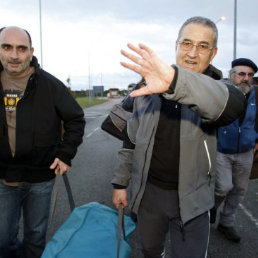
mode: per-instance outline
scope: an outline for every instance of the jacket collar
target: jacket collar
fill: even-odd
[[[222,79],[222,74],[221,70],[217,69],[217,68],[210,64],[209,65],[206,70],[205,70],[203,74],[204,74],[211,77],[216,80],[218,80]]]

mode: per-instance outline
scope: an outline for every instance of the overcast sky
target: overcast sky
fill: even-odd
[[[119,52],[122,48],[126,49],[126,44],[130,42],[136,44],[141,42],[146,44],[157,52],[159,56],[171,64],[175,62],[175,42],[179,28],[185,20],[193,16],[205,16],[216,22],[219,30],[218,53],[213,62],[215,66],[223,71],[223,75],[227,78],[233,56],[234,0],[219,0],[215,1],[197,0],[182,0],[178,1],[164,0],[41,0],[42,19],[43,59],[41,61],[40,46],[39,13],[39,0],[0,0],[0,20],[1,26],[8,26],[15,25],[26,29],[31,33],[35,54],[45,70],[53,74],[65,83],[70,76],[72,89],[76,90],[87,89],[95,85],[104,85],[106,89],[113,87],[126,88],[129,83],[138,81],[139,77],[132,72],[128,71],[119,64],[124,59]],[[238,0],[237,45],[237,57],[246,57],[252,59],[258,66],[258,0]],[[217,22],[221,16],[226,16],[226,20]]]

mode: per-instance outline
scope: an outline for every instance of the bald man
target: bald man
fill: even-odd
[[[0,208],[0,257],[40,257],[45,247],[47,226],[48,221],[51,196],[55,175],[65,173],[70,169],[71,161],[76,153],[78,145],[82,142],[85,124],[83,111],[70,94],[68,90],[62,82],[40,68],[35,56],[30,35],[27,31],[18,27],[5,27],[0,30],[0,92],[1,96],[0,101]],[[24,237],[22,242],[17,238],[19,221],[21,216],[21,210],[23,215],[24,229]],[[61,123],[63,123],[65,131],[61,136]]]

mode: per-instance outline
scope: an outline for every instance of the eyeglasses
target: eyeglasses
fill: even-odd
[[[250,73],[240,72],[235,72],[238,76],[242,77],[246,77],[247,74],[249,78],[253,78],[254,77],[254,73]]]
[[[185,40],[177,42],[179,43],[182,50],[187,51],[191,51],[195,45],[197,51],[202,54],[206,54],[215,47],[209,47],[209,45],[210,44],[206,43],[193,44],[193,42],[188,40]]]

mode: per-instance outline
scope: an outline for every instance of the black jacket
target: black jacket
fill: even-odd
[[[39,67],[36,57],[33,57],[31,65],[35,67],[35,71],[29,79],[23,98],[18,102],[16,112],[16,147],[15,156],[12,157],[8,139],[8,129],[6,121],[2,84],[0,87],[0,178],[4,178],[10,182],[18,182],[22,181],[31,182],[39,182],[49,180],[55,176],[54,170],[48,169],[56,157],[68,165],[71,165],[71,161],[75,155],[79,144],[81,143],[84,132],[85,123],[83,111],[71,95],[66,86],[56,78]],[[2,65],[0,62],[0,73],[3,69]],[[62,123],[64,128],[64,133],[62,136]]]

